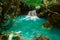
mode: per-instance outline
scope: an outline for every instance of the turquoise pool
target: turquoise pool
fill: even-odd
[[[47,28],[42,28],[42,24],[46,22],[46,20],[42,18],[41,18],[34,20],[35,19],[32,20],[28,18],[28,20],[24,19],[25,20],[21,20],[27,16],[23,15],[18,17],[14,19],[13,20],[14,24],[12,26],[8,31],[7,29],[8,32],[15,31],[21,31],[21,33],[26,39],[27,40],[31,40],[31,38],[32,38],[36,35],[42,35],[48,37],[52,40],[60,40],[60,29],[55,27],[56,28],[54,28],[50,30],[46,29]]]

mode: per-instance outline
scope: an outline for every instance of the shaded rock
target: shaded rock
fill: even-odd
[[[31,39],[34,40],[51,40],[47,37],[43,36],[40,36],[36,38]]]
[[[54,14],[56,13],[52,14],[54,13],[50,14],[47,18],[50,23],[51,24],[55,26],[60,26],[60,14]]]
[[[60,13],[60,4],[54,4],[53,7],[50,8],[51,11]]]
[[[38,17],[42,17],[47,19],[51,25],[56,26],[60,26],[60,4],[54,4],[51,8],[50,7],[48,11],[47,9],[44,13],[44,11],[38,15],[40,16]],[[46,24],[43,25],[48,26]]]
[[[21,10],[21,15],[27,15],[28,11],[35,9],[34,8],[27,6],[29,5],[24,5],[24,3],[22,1],[20,6]]]
[[[48,21],[41,26],[44,28],[51,29],[53,27]]]
[[[41,35],[40,40],[50,40],[50,39],[44,36],[42,36]]]

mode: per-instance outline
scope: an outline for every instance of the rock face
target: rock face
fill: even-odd
[[[27,15],[28,11],[35,9],[27,6],[24,6],[24,3],[21,2],[20,9],[21,7],[21,14],[19,15]]]
[[[42,11],[43,12],[39,14],[40,17],[47,18],[47,19],[51,25],[58,26],[60,26],[60,4],[54,4],[52,8],[49,8],[48,12],[46,9],[46,12]]]
[[[60,4],[54,4],[52,8],[50,8],[51,11],[60,13]]]
[[[56,4],[58,5],[54,5],[54,7],[50,9],[52,12],[49,12],[47,19],[52,25],[56,26],[60,26],[60,4]]]
[[[47,17],[49,18],[47,18],[49,22],[53,25],[58,26],[60,26],[60,14],[53,14],[49,16]]]

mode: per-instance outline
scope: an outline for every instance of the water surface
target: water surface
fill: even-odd
[[[41,18],[34,20],[35,19],[31,20],[30,18],[24,19],[26,16],[23,15],[18,17],[14,19],[13,20],[14,24],[12,26],[8,31],[7,29],[8,32],[15,31],[16,32],[17,31],[21,31],[21,33],[26,39],[27,40],[32,40],[30,39],[36,35],[42,35],[48,37],[52,40],[60,40],[60,29],[58,28],[54,28],[50,30],[46,29],[47,28],[42,28],[42,24],[46,22],[46,20],[42,18]],[[28,20],[27,21],[27,19],[28,19]]]

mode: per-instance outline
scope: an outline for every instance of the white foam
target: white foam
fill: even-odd
[[[33,11],[29,11],[27,16],[25,18],[19,19],[22,20],[32,20],[37,21],[35,20],[39,19],[37,16],[36,10],[31,10]]]

